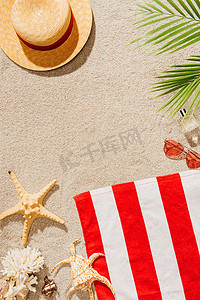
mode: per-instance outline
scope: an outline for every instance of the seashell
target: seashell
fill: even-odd
[[[4,278],[0,280],[0,299],[3,299],[5,294],[7,291],[9,286],[9,282],[5,279],[5,276]]]
[[[57,291],[57,287],[54,281],[49,279],[47,276],[45,276],[44,281],[45,283],[42,289],[42,293],[46,295],[49,299],[54,292],[55,291]]]
[[[115,294],[112,286],[108,279],[105,277],[100,275],[92,266],[93,262],[99,257],[105,255],[101,253],[95,253],[91,255],[88,259],[76,254],[75,248],[75,244],[80,240],[75,240],[75,241],[71,243],[70,248],[71,257],[62,261],[55,266],[52,270],[52,272],[59,266],[65,263],[70,264],[71,268],[71,272],[72,280],[73,287],[67,292],[66,298],[68,299],[71,293],[79,289],[84,290],[88,290],[90,295],[90,300],[95,300],[94,295],[92,287],[93,282],[95,281],[99,281],[107,286],[112,292],[115,298]]]
[[[28,289],[24,289],[20,294],[21,295],[16,295],[17,300],[26,300],[28,295],[29,291]]]

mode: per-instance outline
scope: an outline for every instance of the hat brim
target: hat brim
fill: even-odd
[[[69,37],[62,45],[55,49],[44,51],[39,50],[35,50],[25,45],[18,37],[12,25],[11,18],[11,13],[13,4],[15,0],[0,0],[0,16],[1,14],[0,23],[0,45],[2,49],[6,54],[9,58],[19,65],[23,67],[31,70],[40,71],[45,71],[55,69],[64,65],[73,59],[80,51],[84,46],[90,34],[91,29],[92,25],[92,12],[89,0],[68,0],[71,7],[74,18],[72,31]]]

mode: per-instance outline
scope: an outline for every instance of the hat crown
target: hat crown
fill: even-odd
[[[12,13],[11,17],[13,26],[17,34],[25,41],[31,44],[39,46],[47,46],[51,45],[59,40],[65,33],[70,23],[71,15],[71,10],[69,4],[67,0],[15,0],[14,4],[12,8]]]

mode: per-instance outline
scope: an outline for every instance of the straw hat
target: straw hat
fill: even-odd
[[[4,0],[0,0],[0,45],[2,49],[8,57],[21,66],[32,70],[43,71],[55,69],[67,63],[75,57],[84,46],[90,34],[92,22],[92,12],[89,0]]]

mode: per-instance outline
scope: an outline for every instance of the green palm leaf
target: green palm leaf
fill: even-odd
[[[174,52],[184,48],[197,42],[200,40],[200,0],[177,0],[176,3],[172,0],[165,0],[167,1],[166,5],[159,0],[154,0],[151,4],[144,0],[141,4],[136,4],[138,11],[136,10],[137,15],[134,22],[135,29],[145,28],[151,25],[155,25],[153,30],[147,30],[147,32],[141,36],[133,40],[130,44],[140,41],[146,40],[140,44],[136,48],[143,46],[158,45],[158,49],[151,53],[160,54],[166,52]],[[138,16],[140,18],[138,21]]]
[[[194,113],[200,102],[200,56],[195,56],[188,59],[191,63],[179,65],[172,66],[171,70],[164,72],[166,74],[158,77],[157,78],[162,80],[154,84],[153,92],[158,92],[160,93],[155,97],[159,97],[174,92],[176,93],[164,104],[162,106],[158,111],[165,109],[167,110],[164,113],[171,111],[169,115],[173,117],[180,108],[190,99],[191,101],[187,111],[187,115],[192,109],[192,114]]]

